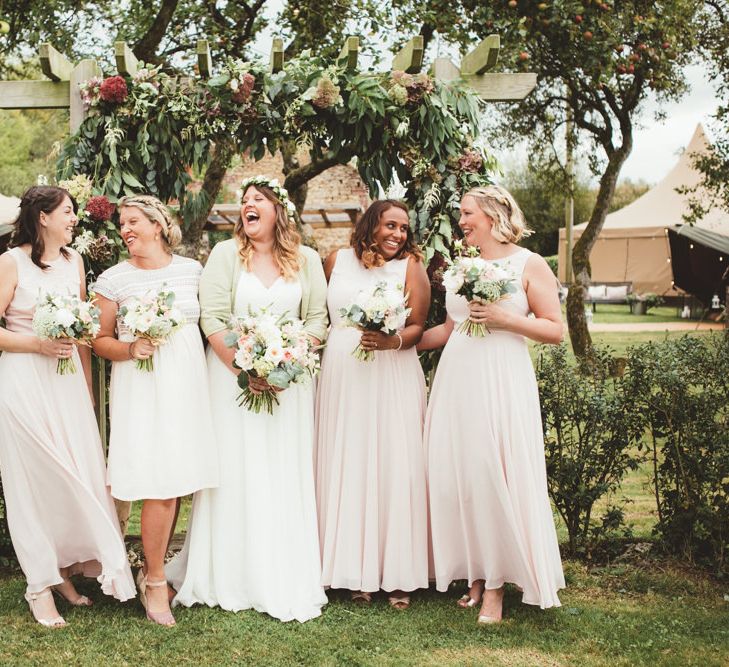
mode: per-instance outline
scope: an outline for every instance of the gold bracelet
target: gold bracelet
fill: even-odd
[[[128,352],[128,356],[130,360],[133,360],[134,358],[132,351],[132,346],[133,348],[134,341],[133,341],[129,343]]]
[[[397,348],[395,348],[395,351],[397,351],[401,350],[403,342],[402,336],[398,333],[396,331],[395,335],[398,337],[399,341],[399,344]]]

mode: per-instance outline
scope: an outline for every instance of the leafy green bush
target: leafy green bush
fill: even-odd
[[[14,552],[8,529],[5,504],[2,486],[2,482],[0,479],[0,566],[7,565],[10,561],[14,560]]]
[[[615,535],[623,526],[622,508],[611,504],[597,522],[593,516],[595,502],[618,489],[626,473],[637,468],[641,458],[636,449],[641,437],[641,422],[630,406],[624,391],[622,377],[612,377],[615,362],[609,351],[596,349],[594,358],[589,366],[568,361],[566,346],[540,347],[537,369],[545,444],[549,495],[566,525],[569,537],[568,554],[573,556],[587,553],[602,538]]]
[[[544,258],[550,268],[556,277],[558,274],[558,255],[552,255],[550,256],[545,256]]]
[[[719,573],[729,574],[729,338],[725,335],[686,337],[657,344],[649,343],[628,350],[627,388],[634,401],[634,411],[641,416],[648,433],[653,462],[654,481],[658,510],[657,533],[668,550],[686,559],[715,567]]]

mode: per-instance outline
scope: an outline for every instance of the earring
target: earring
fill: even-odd
[[[155,240],[159,240],[159,234],[155,234]]]

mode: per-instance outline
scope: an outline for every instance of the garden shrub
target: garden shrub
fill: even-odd
[[[2,482],[0,479],[0,566],[8,565],[14,558],[14,552],[8,529],[4,498],[2,486]]]
[[[637,448],[641,435],[641,422],[626,400],[622,377],[613,377],[614,361],[609,351],[597,349],[589,365],[568,361],[566,346],[540,347],[536,369],[540,394],[549,494],[568,531],[568,556],[585,555],[603,538],[614,535],[624,527],[622,508],[613,504],[596,520],[593,513],[596,502],[616,491],[627,472],[637,468],[641,459]]]
[[[669,551],[685,559],[714,567],[718,573],[729,574],[729,336],[721,335],[686,337],[657,344],[649,343],[628,350],[627,388],[634,401],[634,411],[641,416],[648,434],[648,445],[651,451],[658,515],[657,534]]]

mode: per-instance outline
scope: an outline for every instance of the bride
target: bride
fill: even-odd
[[[280,393],[273,414],[251,412],[237,404],[237,370],[232,365],[234,352],[224,344],[226,328],[231,316],[270,306],[279,313],[301,318],[307,332],[317,344],[325,338],[327,325],[326,282],[318,253],[301,245],[291,214],[294,210],[285,190],[275,182],[259,176],[242,182],[241,220],[236,225],[234,238],[214,246],[200,282],[201,324],[210,344],[207,357],[212,410],[221,457],[220,487],[195,493],[186,542],[181,552],[167,567],[168,578],[177,592],[174,604],[190,605],[201,603],[234,611],[252,608],[283,621],[296,620],[302,622],[318,616],[327,600],[319,581],[321,574],[312,461],[313,437],[313,385],[293,385]],[[265,380],[249,378],[253,391],[269,389]]]

